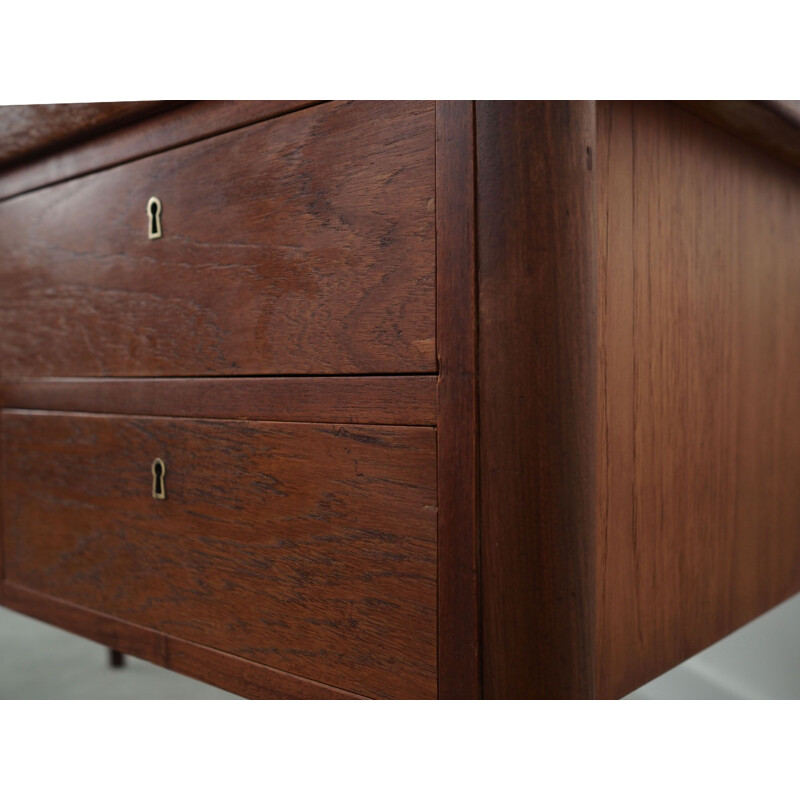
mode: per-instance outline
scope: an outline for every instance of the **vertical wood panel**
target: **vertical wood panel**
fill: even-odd
[[[474,208],[474,104],[467,102],[437,103],[436,179],[437,183],[437,343],[440,374],[438,388],[438,514],[439,696],[447,700],[480,697],[478,582],[477,439],[477,410],[475,365],[476,339]]]
[[[667,104],[602,104],[597,135],[600,144],[601,344],[599,555],[598,689],[602,697],[621,696],[704,648],[800,589],[800,262],[800,173]]]
[[[480,419],[482,583],[485,696],[527,698],[591,697],[594,692],[595,444],[596,422],[595,366],[596,322],[595,228],[593,182],[595,107],[590,103],[477,103]]]
[[[601,647],[609,635],[606,627],[613,625],[636,631],[639,638],[643,636],[638,601],[614,606],[614,620],[607,620],[607,592],[615,589],[608,584],[624,575],[634,575],[638,569],[636,531],[633,521],[634,453],[632,434],[634,391],[633,253],[631,249],[633,216],[631,191],[632,173],[632,124],[630,103],[600,103],[597,115],[597,177],[599,234],[598,245],[598,340],[598,512],[597,565],[597,642]],[[613,266],[609,267],[609,250],[614,247]],[[616,510],[613,523],[608,519],[612,507]],[[613,137],[609,134],[613,107]],[[625,510],[629,519],[618,520]],[[613,170],[607,169],[611,160],[616,164]],[[607,535],[612,524],[616,535]],[[627,248],[617,244],[628,241]]]

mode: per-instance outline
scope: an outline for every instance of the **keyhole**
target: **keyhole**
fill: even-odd
[[[164,462],[161,458],[156,458],[153,462],[152,467],[153,483],[152,496],[156,499],[164,500],[166,496],[165,487],[165,474],[166,470]]]
[[[149,222],[148,233],[148,239],[160,239],[162,235],[161,220],[161,201],[155,196],[148,199],[147,210],[147,214]]]

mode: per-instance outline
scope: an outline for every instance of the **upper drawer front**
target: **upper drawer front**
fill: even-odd
[[[161,376],[296,374],[351,374],[435,371],[434,104],[361,102],[324,104],[0,203],[0,368],[4,377],[73,376]],[[148,239],[147,205],[152,195],[161,201],[162,239]]]
[[[131,622],[348,690],[380,697],[433,697],[436,693],[436,538],[435,435],[433,428],[330,425],[122,417],[81,414],[2,412],[4,568],[7,581]],[[152,468],[157,457],[163,460],[165,500],[154,498]]]

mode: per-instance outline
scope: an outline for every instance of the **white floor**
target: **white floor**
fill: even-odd
[[[629,695],[628,699],[800,699],[800,594],[792,598],[709,648]]]
[[[113,669],[108,666],[108,651],[102,646],[0,607],[0,699],[236,699],[234,695],[128,656],[124,669]],[[710,648],[629,695],[629,699],[800,699],[800,599],[798,595]]]

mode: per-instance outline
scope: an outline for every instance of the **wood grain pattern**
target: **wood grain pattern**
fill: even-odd
[[[439,696],[443,699],[469,699],[481,696],[478,567],[479,554],[478,501],[476,348],[477,344],[476,318],[474,204],[474,105],[468,102],[437,103],[437,341],[440,371],[438,387],[439,422],[437,432],[439,517],[438,521],[439,563],[438,604],[439,634]]]
[[[436,467],[434,430],[426,428],[188,420],[4,411],[2,432],[6,581],[132,623],[339,688],[376,697],[436,697]],[[150,466],[157,455],[166,463],[166,501],[152,499]]]
[[[6,198],[124,163],[206,138],[210,136],[317,104],[310,101],[199,101],[184,104],[177,108],[140,121],[136,124],[104,133],[87,129],[86,134],[91,136],[90,140],[78,142],[53,154],[41,156],[34,161],[0,170],[0,199]]]
[[[64,104],[46,104],[15,106],[0,106],[0,169],[6,168],[13,161],[30,158],[35,155],[64,146],[89,135],[96,135],[114,128],[175,107],[178,103],[174,101],[153,102],[119,102]]]
[[[484,696],[491,698],[531,698],[592,697],[594,684],[596,365],[596,271],[593,166],[595,120],[593,103],[478,103],[476,112],[477,151],[479,302],[479,370],[483,656]]]
[[[0,600],[15,609],[250,697],[620,697],[800,590],[800,172],[669,103],[576,103],[575,103],[325,103],[309,107],[194,103],[0,177],[0,188],[61,180],[118,160],[128,163],[0,203],[0,295],[3,490],[0,499]],[[154,192],[164,201],[164,240],[147,242],[143,202]],[[167,501],[150,497],[150,465],[157,454],[167,462]],[[796,132],[791,107],[760,104]],[[296,112],[251,125],[255,116]]]
[[[13,408],[163,416],[310,422],[314,421],[371,424],[436,425],[436,376],[421,376],[244,378],[136,379],[45,379],[22,381],[0,381],[0,405]]]
[[[0,240],[2,244],[0,314],[0,365],[4,377],[175,376],[435,372],[434,112],[431,103],[329,103],[0,203]],[[151,194],[162,199],[164,238],[148,241],[146,207]]]
[[[599,216],[601,312],[600,340],[598,554],[598,695],[605,698],[623,695],[719,639],[800,589],[800,299],[800,173],[673,106],[647,103],[603,103],[598,116]]]
[[[800,166],[800,101],[680,101],[679,105],[688,111],[718,126],[760,148],[796,166]]]
[[[252,699],[364,699],[361,695],[353,694],[200,645],[165,635],[149,629],[17,586],[10,585],[6,587],[4,605],[26,615],[34,617],[107,646],[116,647],[126,653]]]

